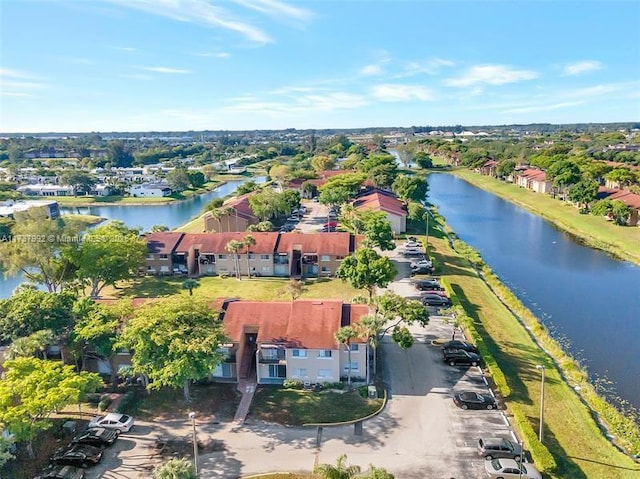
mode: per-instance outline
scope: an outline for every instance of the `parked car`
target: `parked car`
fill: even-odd
[[[461,340],[454,340],[446,342],[441,346],[443,350],[457,349],[466,351],[478,354],[478,348],[473,344],[469,342]]]
[[[430,306],[451,306],[451,301],[448,297],[438,294],[435,292],[427,292],[421,297],[421,301],[423,305]]]
[[[444,292],[444,288],[442,286],[438,284],[424,283],[419,283],[415,284],[415,286],[419,291],[434,292]]]
[[[462,409],[487,409],[489,410],[497,408],[497,404],[493,396],[486,394],[482,394],[471,391],[465,391],[456,394],[453,396],[453,400],[456,405]]]
[[[512,459],[503,459],[494,459],[490,461],[485,461],[485,467],[488,477],[499,479],[499,478],[506,479],[510,478],[525,479],[542,479],[541,473],[531,464],[519,462]]]
[[[323,233],[330,232],[336,232],[336,228],[334,227],[324,227],[319,230],[319,231]]]
[[[287,222],[292,223],[296,223],[300,221],[300,217],[296,215],[292,215],[286,219]]]
[[[40,474],[35,477],[35,479],[83,479],[85,475],[85,472],[83,468],[73,466],[65,465],[54,465],[48,467]]]
[[[402,247],[405,248],[422,248],[422,244],[416,241],[409,240],[402,244]]]
[[[426,259],[422,259],[415,261],[411,262],[411,267],[419,268],[420,267],[429,267],[429,268],[433,267],[432,262],[428,260],[425,258]]]
[[[134,424],[134,420],[133,417],[127,415],[115,413],[110,413],[96,418],[95,418],[89,422],[88,428],[101,427],[111,429],[113,429],[119,432],[129,432],[132,428]]]
[[[86,444],[98,447],[103,446],[109,446],[113,444],[120,434],[115,430],[102,427],[97,428],[89,428],[80,434],[72,439],[72,443],[77,444]]]
[[[498,458],[512,459],[516,461],[520,461],[522,456],[522,449],[521,445],[505,438],[480,438],[478,441],[478,453],[486,459],[491,460]]]
[[[431,267],[411,267],[411,275],[413,276],[417,274],[432,274],[433,272],[433,268]]]
[[[401,252],[404,256],[408,256],[423,255],[425,251],[421,248],[417,247],[406,247],[401,250]]]
[[[51,457],[50,462],[57,465],[67,465],[85,468],[96,465],[100,462],[103,454],[103,449],[98,447],[82,444],[75,444],[59,450]]]
[[[443,352],[443,358],[445,362],[452,366],[463,364],[467,365],[476,366],[479,364],[481,359],[478,354],[458,349],[444,349]]]
[[[438,278],[432,277],[428,278],[424,278],[413,280],[412,283],[417,287],[421,285],[432,285],[439,286],[440,284]]]
[[[338,226],[338,222],[332,221],[330,222],[326,222],[328,223],[323,224],[323,228],[335,228]]]

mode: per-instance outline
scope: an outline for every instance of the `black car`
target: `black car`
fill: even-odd
[[[467,391],[467,392],[458,393],[453,396],[453,400],[456,405],[462,409],[485,409],[489,410],[497,408],[497,404],[494,398],[490,395]]]
[[[480,363],[480,357],[475,353],[469,352],[464,350],[456,349],[443,349],[443,358],[449,365],[454,366],[461,364],[476,366]]]
[[[49,467],[40,474],[34,478],[37,479],[83,479],[85,475],[85,471],[81,468],[73,466],[63,465],[55,465]]]
[[[411,270],[411,275],[424,274],[432,274],[434,270],[433,269],[432,267],[423,266],[419,267],[413,267],[412,265]]]
[[[426,282],[416,281],[415,286],[419,291],[444,291],[444,288],[439,284],[434,284],[430,282]]]
[[[442,350],[449,350],[456,349],[463,350],[469,352],[478,354],[479,352],[477,347],[473,344],[469,342],[460,340],[454,340],[446,342],[442,345]]]
[[[104,446],[104,447],[112,445],[120,434],[115,430],[97,427],[99,428],[90,428],[72,439],[72,444],[86,444],[98,447]]]
[[[51,457],[50,462],[56,465],[68,465],[86,468],[98,464],[102,458],[103,452],[102,448],[81,444],[75,444],[58,451]]]
[[[428,293],[421,297],[421,301],[423,305],[432,306],[451,306],[451,301],[448,297],[435,293]]]

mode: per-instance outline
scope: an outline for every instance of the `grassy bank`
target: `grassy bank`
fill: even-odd
[[[482,349],[495,363],[504,376],[491,378],[495,383],[506,382],[500,389],[504,391],[508,414],[512,422],[516,423],[515,413],[524,425],[521,431],[528,449],[540,450],[534,431],[538,430],[541,376],[535,365],[544,365],[546,369],[545,406],[545,437],[544,444],[552,454],[557,466],[554,471],[546,471],[552,478],[587,478],[591,479],[626,478],[637,478],[640,474],[640,466],[612,445],[599,428],[592,415],[572,386],[563,379],[563,372],[553,359],[535,342],[528,330],[503,303],[467,260],[451,248],[444,232],[440,229],[431,229],[430,243],[436,260],[457,298],[469,317],[468,331]]]
[[[455,169],[453,173],[468,182],[493,193],[507,200],[515,203],[548,220],[561,229],[578,238],[586,245],[603,250],[621,259],[628,260],[640,265],[640,228],[618,226],[600,217],[579,213],[578,208],[547,195],[532,192],[511,183],[505,182],[464,169]]]
[[[99,217],[101,216],[78,214],[72,215],[65,215],[63,216],[65,220],[70,220],[76,221],[83,224],[83,225],[88,226],[95,225],[107,220],[107,218]]]

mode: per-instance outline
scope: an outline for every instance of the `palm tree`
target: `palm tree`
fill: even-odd
[[[195,279],[186,279],[182,284],[182,288],[183,290],[187,290],[189,291],[189,295],[192,296],[193,294],[193,289],[194,289],[200,286],[200,283]]]
[[[361,472],[360,466],[354,465],[347,466],[346,461],[347,457],[346,454],[342,454],[337,460],[335,466],[330,464],[323,464],[317,465],[314,469],[314,474],[318,474],[322,479],[349,479],[354,477]]]
[[[243,245],[246,247],[246,254],[247,268],[248,278],[251,278],[251,274],[250,261],[249,261],[251,246],[255,245],[257,243],[256,242],[255,238],[251,235],[245,235],[242,240]]]
[[[352,339],[358,336],[355,330],[351,326],[347,326],[339,329],[335,334],[335,338],[340,344],[344,344],[346,346],[348,354],[348,361],[349,365],[348,370],[348,386],[351,390],[351,348],[350,344]]]
[[[174,458],[156,467],[153,472],[153,479],[195,479],[196,477],[194,465],[184,458]]]
[[[359,322],[355,324],[354,329],[360,336],[368,338],[368,342],[372,350],[373,356],[373,371],[372,378],[375,378],[377,367],[377,348],[379,344],[380,336],[380,332],[386,320],[380,316],[373,314],[362,316]]]
[[[237,279],[241,279],[239,267],[239,257],[238,252],[244,247],[244,243],[242,241],[232,240],[226,244],[226,250],[230,252],[234,255],[235,273]]]
[[[216,219],[218,223],[218,232],[222,232],[221,229],[222,229],[221,225],[221,221],[220,219],[222,215],[223,217],[223,210],[219,208],[215,208],[210,211],[210,213],[214,219]]]
[[[229,206],[225,208],[224,207],[223,213],[228,216],[228,231],[231,232],[231,216],[235,214],[235,218],[234,231],[237,231],[238,227],[238,222],[237,209],[233,207]]]

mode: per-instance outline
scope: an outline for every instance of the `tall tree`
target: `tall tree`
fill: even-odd
[[[578,206],[584,205],[585,210],[588,211],[590,204],[596,200],[598,192],[598,183],[592,180],[583,180],[571,186],[568,192],[568,198],[572,201],[578,204]]]
[[[393,240],[393,231],[385,213],[381,211],[366,211],[361,213],[362,223],[367,246],[372,247],[377,247],[384,251],[395,249],[395,243]]]
[[[185,168],[176,168],[167,174],[166,180],[171,189],[176,192],[181,192],[189,188],[191,184],[188,172]]]
[[[114,167],[122,168],[125,167],[130,167],[132,164],[134,159],[130,152],[126,149],[123,140],[115,140],[108,143],[107,148],[107,158],[109,163]]]
[[[76,300],[75,294],[67,291],[57,294],[44,292],[38,290],[26,289],[0,302],[0,343],[9,343],[20,337],[27,337],[41,330],[50,329],[56,337],[63,334],[72,327],[74,319],[70,313]]]
[[[65,172],[60,176],[60,183],[74,187],[75,194],[88,194],[96,183],[96,179],[93,175],[80,171],[75,170],[71,171]]]
[[[43,212],[36,210],[29,210],[12,226],[12,241],[0,242],[0,266],[4,271],[6,275],[14,275],[20,273],[32,283],[42,284],[51,292],[57,292],[61,290],[66,282],[73,277],[75,270],[74,266],[62,252],[75,249],[82,226],[72,219],[47,219]]]
[[[341,263],[335,275],[344,281],[349,281],[354,288],[367,290],[370,299],[372,298],[376,287],[382,288],[387,286],[393,279],[398,272],[389,258],[380,256],[377,252],[370,248],[364,247],[358,249],[354,256],[347,256]]]
[[[232,240],[226,244],[225,249],[229,252],[233,254],[235,273],[236,278],[240,280],[241,278],[240,272],[239,255],[239,251],[244,248],[244,244],[242,241]]]
[[[198,188],[202,187],[205,183],[206,179],[205,175],[201,172],[197,171],[189,171],[187,174],[188,180],[190,184],[193,188]]]
[[[250,263],[251,249],[256,243],[255,237],[251,235],[245,235],[242,240],[242,243],[246,250],[246,254],[247,270],[248,278],[251,278],[251,270]]]
[[[427,181],[424,178],[416,176],[398,175],[393,183],[393,190],[396,195],[406,202],[413,200],[421,203],[426,201],[429,188]]]
[[[319,174],[327,170],[331,170],[335,165],[335,161],[327,156],[321,155],[317,155],[319,156],[314,156],[311,160],[311,165],[315,172]]]
[[[94,391],[103,384],[98,374],[84,372],[79,374],[74,371],[74,367],[57,362],[32,358],[17,358],[4,362],[5,375],[0,384],[0,422],[12,432],[18,441],[26,441],[30,457],[35,458],[32,442],[37,433],[51,427],[50,414],[70,404],[78,403],[86,393]]]
[[[385,320],[383,316],[375,314],[369,314],[360,318],[360,320],[354,325],[354,329],[359,336],[367,338],[368,343],[372,350],[373,362],[373,377],[375,378],[377,371],[377,351],[380,341],[380,333],[384,326]]]
[[[111,373],[111,384],[117,384],[117,371],[114,361],[117,350],[115,345],[125,323],[133,312],[131,302],[124,300],[109,306],[96,303],[87,298],[83,298],[74,305],[74,312],[77,319],[71,336],[72,342],[80,347],[82,358],[82,368],[83,370],[87,352],[94,352],[109,362]]]
[[[423,151],[415,152],[414,159],[416,163],[420,168],[425,169],[432,168],[433,164],[432,160],[429,155],[429,154]]]
[[[79,248],[70,259],[77,266],[77,277],[90,283],[90,297],[97,297],[105,286],[114,285],[116,281],[128,279],[135,275],[142,264],[147,253],[147,247],[145,242],[139,238],[139,230],[132,228],[128,228],[123,222],[113,221],[108,224],[92,230],[91,234],[86,235]]]
[[[210,308],[205,302],[188,297],[178,299],[170,299],[153,302],[137,310],[126,325],[120,339],[118,345],[134,351],[132,358],[132,369],[134,373],[145,375],[151,380],[148,387],[157,389],[164,386],[174,388],[183,387],[185,401],[190,401],[190,383],[207,377],[224,359],[218,350],[227,340],[224,334],[223,326],[219,319],[219,312]]]

